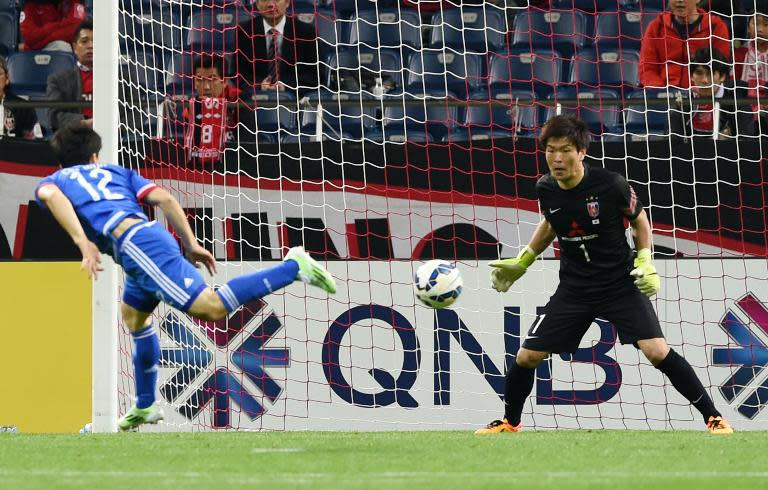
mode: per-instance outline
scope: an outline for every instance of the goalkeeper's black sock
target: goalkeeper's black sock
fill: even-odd
[[[506,374],[505,391],[505,395],[504,399],[505,405],[505,417],[509,423],[515,426],[520,424],[523,407],[532,390],[535,376],[535,369],[529,369],[518,365],[517,362],[513,362]]]
[[[720,412],[716,409],[712,400],[704,388],[701,382],[688,362],[674,350],[670,349],[669,353],[661,363],[656,367],[669,378],[672,384],[702,415],[706,424],[710,416],[721,416]]]

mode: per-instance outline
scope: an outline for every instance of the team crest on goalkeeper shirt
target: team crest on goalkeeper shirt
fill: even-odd
[[[226,320],[215,322],[201,322],[169,310],[160,326],[175,346],[161,349],[161,368],[172,370],[160,387],[161,396],[187,419],[218,429],[230,427],[230,415],[235,410],[239,410],[241,424],[244,416],[254,422],[268,410],[266,403],[274,404],[283,393],[283,387],[266,369],[285,367],[290,365],[290,352],[288,348],[268,348],[264,347],[283,326],[275,314],[268,309],[265,302],[257,300],[245,305]],[[202,413],[212,413],[212,420],[201,420]]]
[[[597,218],[599,215],[599,202],[596,200],[592,201],[588,201],[587,203],[587,207],[588,213],[591,218]]]

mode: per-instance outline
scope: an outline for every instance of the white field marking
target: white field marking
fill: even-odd
[[[252,448],[250,452],[259,454],[266,453],[294,453],[303,452],[306,450],[302,448]]]
[[[67,479],[76,478],[122,478],[129,479],[144,478],[225,480],[230,482],[253,483],[281,481],[308,482],[318,479],[348,480],[375,479],[423,479],[458,478],[475,479],[480,478],[508,480],[512,473],[517,480],[522,478],[533,480],[567,478],[579,478],[583,480],[608,479],[622,478],[635,480],[638,476],[637,471],[583,471],[479,472],[459,472],[405,471],[377,472],[349,474],[328,472],[266,473],[255,474],[183,471],[128,471],[33,469],[0,468],[0,477],[21,477],[48,476]],[[645,471],[642,476],[647,479],[689,479],[698,480],[716,478],[768,478],[768,471],[722,471]]]

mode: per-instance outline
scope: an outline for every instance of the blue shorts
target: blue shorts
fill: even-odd
[[[167,230],[153,221],[138,223],[132,226],[121,235],[116,244],[117,253],[126,277],[122,302],[142,312],[152,312],[160,302],[166,303],[181,311],[186,312],[197,297],[207,286],[200,272],[188,261],[182,255],[177,242]]]

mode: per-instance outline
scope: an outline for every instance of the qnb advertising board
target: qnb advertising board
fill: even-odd
[[[147,430],[374,430],[473,429],[503,415],[504,372],[537,314],[557,285],[558,261],[538,261],[510,292],[502,295],[490,289],[487,262],[458,262],[466,283],[463,294],[453,309],[433,310],[416,303],[410,281],[419,262],[331,262],[328,267],[338,280],[340,290],[333,297],[297,282],[282,292],[245,306],[225,323],[200,323],[172,309],[159,309],[157,324],[161,332],[162,360],[159,377],[160,395],[167,417],[165,425]],[[768,425],[768,369],[768,274],[765,260],[697,260],[657,261],[662,280],[662,294],[654,301],[668,342],[691,362],[718,407],[737,429],[765,429]],[[524,423],[528,428],[703,429],[701,418],[633,346],[616,344],[616,332],[609,322],[597,319],[573,355],[556,355],[538,368],[534,390],[524,410]],[[123,411],[132,401],[129,339],[122,337],[120,400]],[[215,280],[220,283],[261,263],[223,266]]]

